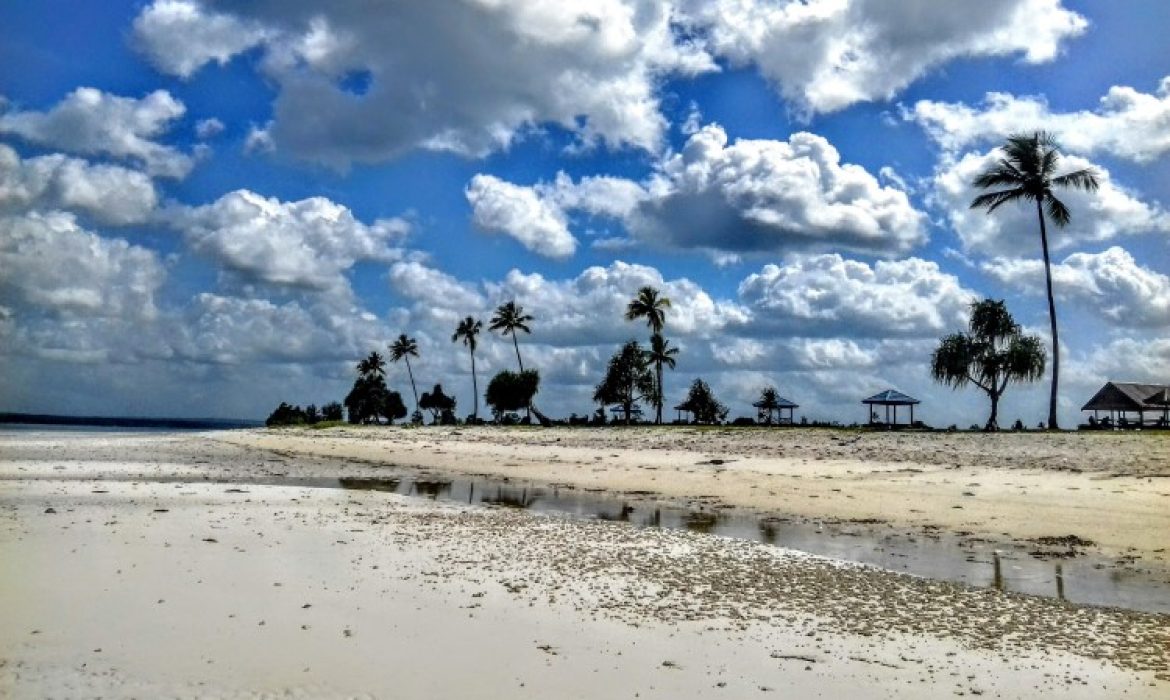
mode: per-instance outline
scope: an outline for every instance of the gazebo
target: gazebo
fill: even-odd
[[[682,422],[682,415],[684,412],[688,414],[692,413],[692,409],[689,402],[685,401],[673,407],[677,412],[677,421]]]
[[[885,406],[885,425],[897,425],[897,406],[910,406],[910,416],[908,425],[914,425],[914,405],[920,403],[920,401],[894,389],[888,389],[861,401],[868,407],[869,416],[868,421],[869,425],[876,424],[874,406]]]
[[[1170,406],[1170,385],[1148,384],[1125,382],[1108,382],[1082,407],[1082,411],[1093,411],[1093,422],[1096,423],[1100,412],[1108,412],[1109,416],[1100,424],[1106,426],[1128,423],[1128,413],[1138,413],[1138,419],[1135,427],[1143,425],[1145,420],[1145,413],[1149,411],[1162,413],[1161,425],[1166,425]]]
[[[777,424],[787,424],[791,425],[794,421],[794,409],[799,407],[799,405],[783,397],[777,397],[776,403],[769,408],[778,412],[777,420]],[[760,416],[769,409],[765,402],[761,400],[753,403],[752,406],[757,408]],[[784,410],[788,410],[788,415],[785,419]]]

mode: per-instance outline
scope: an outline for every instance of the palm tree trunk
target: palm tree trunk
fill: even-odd
[[[662,425],[663,390],[663,377],[661,360],[656,362],[657,395],[656,398],[656,425]]]
[[[404,356],[408,370],[408,374],[411,382],[412,387],[412,391],[416,404],[416,412],[420,410],[419,407],[419,401],[416,387],[411,367],[409,360],[409,357]]]
[[[989,392],[991,403],[991,411],[987,422],[984,429],[985,432],[991,432],[999,430],[997,421],[999,394],[994,392]]]
[[[475,359],[474,354],[474,350],[471,350],[471,358],[473,377],[473,417],[477,423],[478,421],[478,394]]]
[[[515,331],[513,329],[512,336],[513,334],[514,345],[517,356],[519,368],[522,374],[524,370],[520,354],[518,348],[518,343]]]
[[[1046,278],[1046,286],[1052,341],[1052,375],[1048,421],[1047,426],[1049,430],[1058,430],[1057,405],[1059,374],[1059,342],[1051,272],[1050,260],[1045,221],[1041,199],[1037,199],[1037,208],[1040,224],[1043,259]]]

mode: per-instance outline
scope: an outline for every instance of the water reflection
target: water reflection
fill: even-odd
[[[709,534],[714,530],[720,519],[717,514],[703,511],[692,511],[686,517],[684,522],[685,528],[691,531],[705,534]]]

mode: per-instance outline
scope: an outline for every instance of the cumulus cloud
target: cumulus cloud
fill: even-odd
[[[223,122],[216,118],[206,118],[197,122],[195,126],[195,132],[197,137],[202,140],[213,138],[223,132],[226,128]]]
[[[1154,94],[1143,93],[1129,86],[1112,86],[1095,109],[1072,112],[1053,112],[1042,96],[1019,96],[1003,93],[988,93],[979,106],[923,100],[903,112],[903,118],[919,123],[930,137],[946,150],[956,151],[966,147],[991,143],[998,145],[1008,134],[1042,128],[1057,134],[1064,149],[1086,155],[1107,154],[1141,163],[1148,163],[1170,151],[1170,75],[1160,82]]]
[[[171,128],[173,122],[185,114],[185,106],[165,90],[157,90],[140,99],[112,95],[93,88],[81,87],[69,94],[58,104],[46,112],[13,110],[0,115],[0,133],[17,136],[31,143],[81,154],[100,155],[129,160],[144,167],[150,175],[177,178],[185,177],[194,165],[193,158],[172,147],[161,144],[156,140]]]
[[[252,281],[317,290],[339,289],[346,285],[342,274],[360,260],[392,261],[400,257],[402,251],[391,246],[407,233],[409,226],[403,219],[382,219],[368,225],[358,220],[348,208],[320,196],[293,202],[264,197],[248,190],[239,190],[227,194],[210,204],[197,207],[176,207],[168,212],[169,221],[183,232],[191,248]]]
[[[772,334],[810,336],[887,337],[931,337],[964,324],[970,303],[975,299],[975,293],[963,287],[955,276],[942,271],[935,262],[913,258],[895,261],[878,261],[873,266],[835,254],[795,257],[782,266],[770,264],[744,279],[738,290],[740,300],[752,315],[742,331],[748,334]]]
[[[100,222],[117,226],[144,222],[157,206],[158,198],[152,182],[144,173],[112,165],[96,164],[58,154],[22,159],[15,150],[0,143],[0,213],[14,214],[31,210],[62,209],[81,211]]]
[[[1170,277],[1141,265],[1124,248],[1112,247],[1100,253],[1074,253],[1052,267],[1054,291],[1059,298],[1089,306],[1113,324],[1130,327],[1170,327]],[[1007,259],[999,258],[982,264],[981,269],[1002,283],[1033,294],[1045,293],[1043,263],[1037,259]]]
[[[698,249],[721,254],[760,253],[810,249],[841,248],[882,255],[901,254],[926,241],[925,219],[900,188],[884,186],[863,167],[840,162],[839,152],[824,138],[804,132],[792,135],[788,141],[739,140],[730,145],[723,129],[711,124],[690,137],[680,153],[669,155],[656,164],[654,174],[643,183],[612,177],[586,177],[577,182],[560,173],[553,183],[522,187],[485,175],[476,176],[467,192],[477,223],[514,235],[532,249],[537,241],[552,239],[566,242],[556,250],[570,254],[568,222],[573,211],[619,220],[634,240],[663,247]],[[484,191],[496,192],[496,197],[485,198]]]
[[[970,202],[981,192],[971,184],[978,173],[995,163],[1000,156],[997,150],[984,153],[969,153],[957,159],[945,158],[934,175],[931,202],[944,211],[964,250],[1002,255],[1006,251],[1018,251],[1029,256],[1039,251],[1039,232],[1034,203],[1004,204],[992,214],[969,208]],[[1071,209],[1072,221],[1066,228],[1058,228],[1049,221],[1049,245],[1058,251],[1080,243],[1106,241],[1122,235],[1170,231],[1170,215],[1157,204],[1144,202],[1115,182],[1108,170],[1079,156],[1067,156],[1060,161],[1059,174],[1093,166],[1101,188],[1094,193],[1066,189],[1056,195]]]
[[[80,227],[72,215],[60,212],[42,213],[32,212],[24,216],[0,216],[0,305],[13,309],[31,307],[40,313],[149,319],[156,314],[155,295],[165,279],[165,270],[156,253],[123,240],[103,238]]]
[[[139,45],[158,69],[186,78],[210,61],[222,62],[255,46],[262,53],[259,68],[278,88],[271,133],[276,146],[307,159],[343,168],[354,161],[381,161],[417,147],[478,156],[505,147],[531,128],[553,123],[575,134],[581,143],[657,149],[666,128],[654,87],[660,76],[714,70],[713,60],[693,42],[677,40],[671,6],[663,0],[579,0],[548,4],[509,1],[447,4],[385,3],[372,12],[367,3],[335,3],[327,7],[303,0],[238,5],[231,10],[213,11],[197,0],[158,0],[143,10],[134,26]]]
[[[1066,41],[1086,31],[1087,20],[1061,6],[1060,0],[994,0],[978,3],[886,2],[882,0],[813,0],[806,2],[767,2],[763,0],[691,0],[684,3],[689,22],[706,30],[712,51],[738,65],[753,65],[805,114],[836,111],[858,102],[890,99],[915,80],[950,61],[961,58],[1019,55],[1026,63],[1043,63],[1055,59]]]

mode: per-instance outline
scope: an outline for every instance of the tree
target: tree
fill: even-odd
[[[1042,252],[1046,278],[1046,285],[1052,347],[1052,376],[1049,407],[1048,429],[1057,430],[1057,404],[1059,373],[1059,337],[1053,291],[1045,211],[1058,227],[1064,227],[1072,220],[1066,205],[1054,196],[1052,188],[1069,188],[1095,192],[1099,187],[1095,169],[1087,168],[1055,176],[1060,148],[1053,136],[1041,130],[1030,134],[1016,134],[1009,137],[1001,149],[1006,156],[977,176],[973,184],[981,189],[1002,188],[979,195],[971,203],[970,208],[985,208],[989,214],[1007,202],[1034,201],[1039,221]]]
[[[405,360],[416,404],[416,413],[419,408],[419,398],[412,371],[409,359],[411,356],[418,357],[418,348],[416,340],[404,334],[401,334],[389,347],[391,353],[390,356],[391,361],[396,363],[400,360]]]
[[[335,401],[323,406],[321,410],[322,416],[322,420],[327,421],[341,421],[343,418],[343,408],[341,404]]]
[[[957,389],[971,383],[988,393],[991,403],[991,410],[984,431],[998,430],[997,417],[999,400],[1010,382],[1032,382],[1044,375],[1045,359],[1040,339],[1035,336],[1024,336],[1003,302],[986,299],[972,304],[968,332],[951,334],[941,339],[939,347],[932,354],[931,373],[935,380]]]
[[[384,378],[376,375],[367,375],[358,377],[344,402],[350,423],[376,422],[383,417],[392,424],[395,419],[406,417],[406,408],[399,393],[390,391],[386,386]]]
[[[652,401],[656,408],[656,424],[662,424],[662,410],[664,399],[663,374],[663,365],[673,370],[676,365],[675,357],[678,353],[678,348],[670,346],[669,342],[660,333],[655,333],[651,338],[650,348],[644,352],[648,362],[655,366],[655,389],[652,397]]]
[[[482,328],[482,321],[469,316],[460,322],[452,337],[452,342],[457,342],[461,339],[470,352],[473,381],[473,419],[478,421],[478,393],[476,373],[475,352],[477,345],[477,337]]]
[[[760,399],[752,404],[757,408],[762,416],[766,416],[766,425],[772,425],[773,421],[773,414],[780,409],[779,396],[775,387],[767,386],[761,390]]]
[[[360,361],[357,366],[357,370],[360,376],[376,375],[381,376],[385,376],[385,360],[378,352],[374,351],[368,356]]]
[[[285,402],[281,402],[279,406],[270,414],[265,423],[267,427],[295,425],[303,425],[308,421],[305,412],[298,406],[294,406],[290,405]]]
[[[716,423],[725,419],[729,409],[718,401],[714,396],[709,386],[700,378],[696,378],[692,384],[687,397],[682,405],[683,409],[693,414],[696,423]]]
[[[485,393],[485,401],[492,409],[498,421],[505,412],[519,410],[528,406],[537,392],[540,380],[539,373],[535,370],[528,370],[517,373],[505,370],[500,372],[490,380]]]
[[[456,406],[456,398],[445,395],[440,384],[436,384],[431,393],[424,392],[420,401],[420,408],[432,411],[433,421],[436,424],[440,422],[440,416],[452,415]]]
[[[522,306],[517,305],[514,301],[510,301],[499,306],[490,320],[489,331],[499,331],[503,336],[512,335],[520,372],[524,373],[524,369],[518,347],[517,331],[522,331],[526,333],[532,333],[527,323],[534,320],[533,316],[525,314]]]
[[[605,378],[596,386],[593,400],[603,404],[617,404],[621,406],[624,414],[624,422],[629,426],[634,406],[640,400],[654,397],[656,385],[647,363],[647,354],[635,340],[629,340],[609,361]]]
[[[650,286],[644,286],[639,289],[637,296],[629,302],[625,315],[627,321],[645,318],[652,332],[651,345],[653,350],[656,338],[661,338],[661,332],[664,326],[666,309],[671,308],[671,302],[669,298],[661,296],[659,291],[655,288]],[[662,423],[663,386],[662,366],[664,359],[654,359],[655,368],[656,388],[654,402],[656,409],[656,424]],[[669,362],[671,369],[676,365],[672,358]],[[657,353],[658,358],[662,357],[661,353]]]

